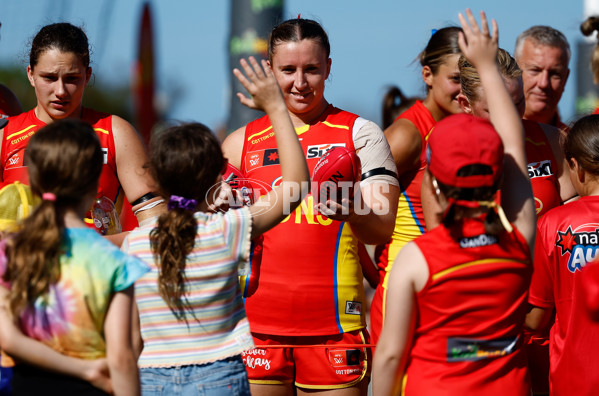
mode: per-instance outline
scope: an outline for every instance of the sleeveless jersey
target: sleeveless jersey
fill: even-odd
[[[241,280],[242,287],[246,300],[246,310],[252,332],[273,335],[293,335],[298,336],[338,334],[364,328],[365,324],[363,279],[358,256],[357,238],[353,234],[349,224],[330,219],[313,210],[314,200],[312,194],[308,194],[299,207],[280,223],[254,243],[249,277]],[[246,125],[241,169],[262,195],[281,182],[281,174],[274,132],[267,115]],[[354,125],[366,121],[355,115],[338,109],[330,105],[317,123],[295,129],[305,154],[310,174],[321,156],[332,146],[344,146],[351,150],[355,149],[352,137]]]
[[[530,385],[527,374],[526,357],[521,347],[521,333],[527,309],[527,292],[532,270],[528,245],[522,235],[516,230],[511,233],[503,232],[498,236],[485,234],[482,219],[466,219],[448,228],[441,225],[414,241],[426,260],[429,270],[429,279],[424,287],[416,296],[417,322],[404,380],[405,395],[437,395],[497,394],[530,395]]]
[[[522,120],[526,135],[525,146],[526,154],[528,162],[527,167],[535,201],[535,207],[538,218],[546,213],[549,209],[559,206],[561,202],[557,177],[557,164],[549,142],[539,123],[527,120]]]
[[[589,395],[596,394],[599,384],[599,376],[596,369],[599,365],[599,323],[592,321],[585,305],[581,274],[585,274],[585,267],[597,258],[599,250],[599,196],[584,196],[578,200],[559,207],[551,211],[539,220],[534,260],[534,271],[530,288],[529,303],[542,308],[556,311],[555,322],[550,333],[550,381],[551,395]]]
[[[379,268],[384,269],[391,264],[403,246],[408,242],[423,234],[426,230],[421,200],[421,185],[426,166],[426,142],[436,122],[430,112],[419,100],[396,119],[407,119],[414,124],[420,133],[422,141],[422,146],[418,169],[403,175],[399,176],[401,194],[399,198],[397,214],[395,225],[391,240],[387,243],[379,259]]]
[[[0,159],[2,186],[18,181],[28,185],[29,181],[27,168],[24,164],[26,149],[30,137],[37,131],[47,125],[35,116],[35,108],[17,116],[9,118],[9,122],[4,131]],[[83,108],[81,119],[92,125],[100,141],[104,155],[104,163],[100,177],[97,197],[105,196],[111,199],[120,213],[123,204],[124,194],[121,188],[116,170],[114,138],[112,132],[112,115],[95,111],[91,109]]]

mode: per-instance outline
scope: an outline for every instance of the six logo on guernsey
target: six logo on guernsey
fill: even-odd
[[[593,261],[597,256],[597,252],[599,249],[599,223],[590,223],[579,226],[573,231],[570,225],[565,231],[558,231],[557,234],[556,244],[559,248],[561,256],[569,255],[567,266],[569,271],[573,273],[578,270],[580,271],[588,263]]]
[[[308,159],[319,158],[323,156],[326,152],[334,147],[346,147],[345,143],[329,143],[331,144],[326,144],[312,145],[308,146],[306,152],[306,158]]]
[[[544,160],[546,161],[535,162],[527,164],[527,169],[530,180],[537,177],[544,177],[551,176],[553,173],[551,167],[551,160]]]

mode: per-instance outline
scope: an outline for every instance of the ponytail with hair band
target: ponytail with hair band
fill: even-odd
[[[42,194],[42,200],[47,201],[55,202],[57,199],[56,195],[54,193],[48,192],[46,192]]]
[[[508,233],[512,233],[513,229],[511,224],[508,220],[501,206],[495,201],[477,201],[463,200],[452,198],[448,198],[448,206],[443,214],[444,218],[454,204],[455,205],[467,208],[474,209],[484,207],[495,210],[503,226]]]

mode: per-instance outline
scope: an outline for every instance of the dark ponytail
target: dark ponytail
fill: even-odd
[[[193,213],[196,207],[203,201],[214,186],[220,173],[226,163],[218,141],[208,127],[198,123],[170,127],[152,138],[150,154],[150,167],[155,179],[158,183],[160,193],[167,201],[175,197],[185,201],[184,207],[169,204],[169,211],[159,216],[158,225],[150,233],[151,248],[159,265],[158,287],[161,296],[179,320],[184,320],[186,307],[185,296],[185,278],[184,273],[187,257],[193,250],[197,233],[197,223]]]

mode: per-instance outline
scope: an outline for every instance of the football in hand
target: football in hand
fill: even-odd
[[[228,163],[226,169],[222,177],[223,181],[227,183],[231,188],[233,196],[231,197],[232,201],[230,205],[231,208],[238,208],[244,206],[251,206],[254,202],[254,193],[252,185],[242,172],[237,168]]]
[[[327,151],[320,159],[314,168],[312,173],[313,189],[313,194],[318,202],[325,202],[328,198],[340,203],[343,197],[353,199],[354,186],[361,178],[361,162],[355,151],[340,146],[336,146]]]

